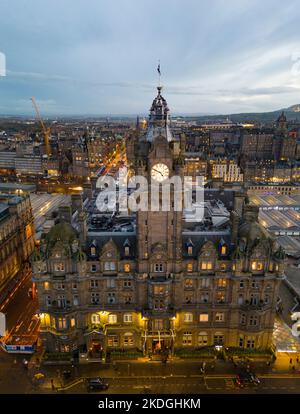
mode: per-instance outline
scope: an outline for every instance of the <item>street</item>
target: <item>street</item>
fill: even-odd
[[[28,271],[23,283],[19,287],[14,294],[1,310],[6,316],[6,326],[7,334],[4,340],[6,344],[17,345],[24,345],[31,344],[36,341],[38,333],[39,323],[39,319],[36,315],[37,305],[37,297],[32,298],[28,293],[30,288],[32,288],[31,271]]]

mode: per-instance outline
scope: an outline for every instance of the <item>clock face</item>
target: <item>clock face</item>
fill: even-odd
[[[161,182],[168,178],[169,176],[169,170],[168,166],[162,163],[158,163],[154,165],[151,170],[151,177],[156,181]]]

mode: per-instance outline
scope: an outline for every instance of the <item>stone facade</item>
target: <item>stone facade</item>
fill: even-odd
[[[35,251],[32,261],[35,282],[38,290],[41,321],[41,336],[48,351],[67,351],[86,348],[96,356],[118,349],[137,349],[146,355],[159,352],[163,349],[172,354],[178,349],[217,346],[266,349],[272,347],[272,334],[279,286],[283,276],[283,251],[258,223],[258,209],[247,204],[244,193],[212,189],[205,192],[205,200],[208,204],[203,222],[193,227],[186,222],[182,211],[175,211],[174,206],[177,196],[174,190],[170,192],[171,211],[140,211],[136,213],[136,229],[132,231],[99,232],[89,230],[86,226],[87,217],[81,206],[78,207],[80,220],[76,231],[66,217],[53,227],[43,240],[39,251]],[[128,165],[134,173],[149,178],[158,164],[166,166],[170,178],[184,175],[184,147],[181,138],[173,138],[167,104],[158,87],[158,94],[152,104],[147,132],[136,131],[129,140],[127,149]],[[207,211],[214,210],[215,201],[228,206],[229,217],[215,226]]]

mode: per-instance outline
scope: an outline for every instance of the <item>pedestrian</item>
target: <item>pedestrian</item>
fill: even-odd
[[[55,390],[54,381],[55,380],[51,379],[51,386],[53,392]]]

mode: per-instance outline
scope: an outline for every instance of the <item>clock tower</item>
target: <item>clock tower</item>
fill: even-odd
[[[137,211],[137,235],[138,257],[138,273],[146,273],[150,275],[167,275],[181,271],[182,243],[182,208],[175,208],[178,197],[182,195],[182,184],[179,186],[169,185],[168,208],[162,208],[162,187],[179,179],[183,184],[184,152],[184,140],[179,137],[174,137],[171,130],[169,113],[169,109],[166,101],[161,94],[161,87],[157,87],[158,93],[151,106],[147,130],[142,134],[134,136],[135,143],[131,142],[131,146],[135,148],[132,166],[136,175],[143,175],[148,181],[148,211]],[[153,211],[151,196],[157,190],[159,201],[159,210]]]

